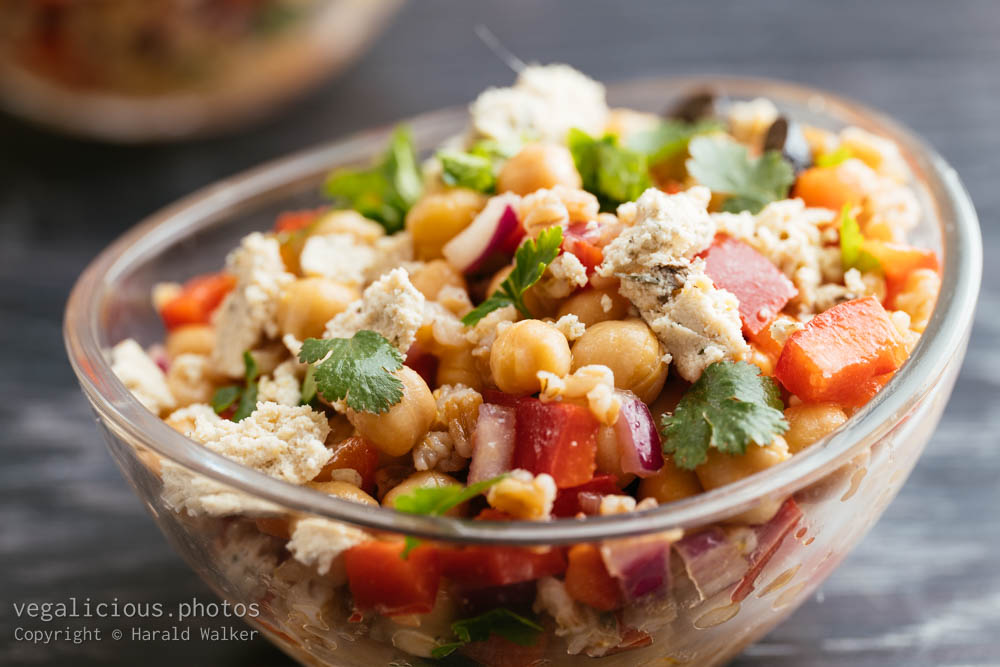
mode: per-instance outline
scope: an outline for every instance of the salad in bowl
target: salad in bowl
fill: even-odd
[[[318,200],[299,207],[275,197],[262,225],[243,228],[229,252],[205,259],[207,243],[175,248],[174,275],[143,271],[162,334],[148,325],[141,337],[108,335],[103,364],[185,454],[178,457],[126,428],[108,427],[113,451],[183,553],[225,597],[257,602],[262,614],[247,619],[299,660],[328,664],[370,664],[420,660],[465,661],[488,665],[561,664],[587,656],[614,664],[713,664],[726,660],[781,620],[828,574],[890,501],[931,433],[948,392],[962,354],[971,311],[956,317],[943,355],[919,379],[912,370],[941,316],[935,306],[943,285],[970,311],[977,263],[951,288],[942,250],[976,255],[974,232],[962,244],[928,234],[938,216],[911,156],[912,147],[858,124],[813,122],[765,96],[743,96],[719,82],[686,87],[655,112],[608,105],[604,86],[566,65],[526,66],[511,87],[487,89],[461,116],[453,113],[426,154],[417,149],[408,125],[381,135],[378,155],[328,170]],[[285,164],[281,194],[322,171],[308,155]],[[182,204],[161,225],[200,212]],[[149,240],[134,262],[149,261]],[[195,272],[184,255],[200,255]]]

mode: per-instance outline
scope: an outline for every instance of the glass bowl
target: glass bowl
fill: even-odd
[[[257,518],[277,515],[314,516],[381,535],[408,535],[443,543],[540,548],[618,540],[679,530],[689,534],[721,525],[760,503],[793,498],[802,514],[771,557],[760,560],[753,592],[737,596],[733,585],[702,597],[686,577],[679,555],[674,552],[672,597],[660,605],[596,618],[613,637],[597,650],[557,635],[549,619],[539,648],[489,653],[491,642],[479,646],[475,657],[484,664],[569,664],[589,653],[605,653],[596,660],[607,665],[670,664],[714,665],[727,661],[781,622],[816,589],[876,521],[903,484],[941,416],[963,358],[973,318],[981,271],[981,241],[974,209],[955,172],[936,153],[896,123],[871,110],[820,91],[773,81],[705,77],[643,80],[610,87],[612,104],[654,111],[706,85],[733,100],[767,96],[792,117],[831,129],[853,124],[897,141],[910,165],[925,210],[916,241],[939,249],[943,262],[943,281],[935,312],[912,357],[885,388],[839,430],[785,462],[732,485],[643,512],[581,520],[501,523],[408,515],[352,503],[276,480],[218,456],[180,435],[139,404],[111,372],[104,351],[128,336],[150,345],[164,335],[148,296],[155,281],[181,279],[219,267],[225,252],[250,230],[269,228],[279,210],[316,206],[318,185],[330,167],[365,162],[385,145],[389,130],[379,129],[287,157],[208,187],[150,217],[104,251],[81,275],[67,306],[64,331],[68,353],[83,390],[97,414],[111,454],[174,547],[220,596],[236,604],[255,605],[245,618],[294,658],[313,665],[412,664],[429,651],[427,636],[447,634],[448,610],[418,618],[354,622],[343,571],[320,575],[289,557],[283,541],[258,530]],[[230,516],[194,516],[172,510],[161,494],[165,467],[242,494],[245,509]],[[465,111],[453,108],[410,120],[418,145],[425,150],[463,129]],[[642,631],[626,633],[621,646],[613,646],[627,627]]]
[[[402,0],[112,0],[77,2],[44,0],[3,0],[0,4],[0,106],[10,112],[63,131],[99,139],[122,142],[169,140],[236,128],[265,115],[347,65],[364,48],[401,4]]]

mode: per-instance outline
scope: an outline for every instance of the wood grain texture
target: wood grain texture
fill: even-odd
[[[10,638],[17,621],[11,603],[79,598],[174,604],[195,597],[208,602],[213,597],[168,547],[109,459],[62,351],[60,324],[65,298],[78,272],[108,242],[143,216],[202,185],[295,149],[429,109],[465,102],[487,85],[506,82],[512,76],[478,41],[471,28],[482,21],[524,60],[567,61],[607,81],[646,74],[730,73],[785,78],[836,91],[882,109],[921,133],[956,167],[971,193],[982,219],[987,259],[1000,253],[1000,131],[1000,4],[992,0],[897,0],[806,3],[795,0],[690,3],[509,0],[490,4],[421,0],[411,3],[369,54],[345,75],[257,130],[213,140],[154,147],[111,147],[56,137],[9,119],[0,120],[0,438],[3,456],[0,466],[0,664],[289,664],[265,642],[148,644],[128,640],[36,646]],[[735,663],[741,666],[980,666],[1000,664],[1000,573],[995,552],[1000,543],[1000,385],[1000,264],[989,259],[969,357],[942,423],[918,468],[879,524],[804,608]],[[109,632],[116,621],[94,623]]]

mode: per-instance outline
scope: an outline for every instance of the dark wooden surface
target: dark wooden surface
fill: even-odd
[[[111,147],[61,138],[0,118],[0,606],[0,664],[288,664],[268,643],[184,643],[99,642],[37,646],[11,639],[14,626],[45,627],[16,619],[12,603],[80,598],[173,604],[196,597],[207,602],[214,598],[168,547],[108,458],[63,354],[60,326],[64,300],[79,271],[103,246],[138,219],[197,187],[286,152],[425,110],[465,102],[487,85],[506,82],[512,76],[475,38],[472,25],[483,21],[524,60],[566,61],[606,80],[653,74],[731,73],[785,78],[831,89],[887,111],[925,136],[955,166],[971,192],[983,224],[987,261],[977,323],[967,361],[942,424],[912,477],[880,523],[808,604],[735,663],[742,666],[1000,665],[1000,483],[1000,352],[1000,266],[989,258],[1000,252],[1000,4],[994,0],[910,1],[623,2],[510,0],[491,4],[415,0],[355,68],[273,121],[237,136],[171,146]],[[109,633],[114,621],[93,624]]]

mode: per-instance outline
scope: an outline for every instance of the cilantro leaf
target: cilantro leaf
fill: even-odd
[[[260,373],[255,359],[249,351],[244,351],[243,356],[245,371],[244,386],[230,385],[219,388],[214,393],[211,399],[211,405],[217,414],[223,413],[235,403],[237,407],[230,418],[232,421],[239,422],[252,414],[256,406],[258,391],[258,385],[256,381]]]
[[[646,155],[650,165],[657,165],[681,154],[687,150],[690,140],[697,135],[711,132],[722,129],[722,125],[719,121],[712,119],[704,119],[691,123],[674,119],[669,119],[661,122],[654,128],[636,133],[629,137],[626,143],[627,147],[631,149]]]
[[[466,486],[455,484],[437,487],[418,487],[410,494],[397,497],[394,502],[395,509],[405,513],[435,516],[441,516],[451,509],[481,494],[507,476],[501,475],[496,477]]]
[[[710,188],[714,192],[730,196],[723,204],[723,210],[730,212],[749,211],[756,214],[768,203],[785,198],[794,180],[794,171],[778,151],[768,151],[758,158],[750,158],[745,147],[731,140],[709,137],[695,137],[689,144],[690,157],[686,163],[688,171],[698,182]]]
[[[458,641],[439,645],[432,650],[432,657],[440,659],[447,656],[468,643],[486,641],[491,635],[496,635],[521,646],[531,646],[537,641],[539,633],[543,631],[543,627],[535,621],[504,608],[495,608],[479,616],[460,620],[453,623],[451,627]]]
[[[346,399],[347,406],[358,412],[383,413],[400,401],[403,395],[403,385],[401,380],[392,374],[403,365],[403,356],[391,343],[378,333],[368,330],[360,330],[351,338],[314,339],[310,338],[305,340],[299,354],[299,361],[314,365],[313,375],[317,393],[330,402]]]
[[[388,233],[393,233],[402,229],[406,213],[421,195],[423,187],[409,128],[400,125],[393,133],[389,148],[378,163],[368,169],[338,169],[330,174],[324,186],[325,193],[335,200],[354,209],[363,215],[382,224]]]
[[[841,146],[832,152],[818,155],[815,159],[815,164],[820,167],[831,167],[839,165],[853,157],[852,151],[846,146]]]
[[[475,190],[489,194],[495,191],[497,179],[494,163],[490,158],[480,155],[455,151],[440,151],[437,155],[443,167],[442,178],[446,184]]]
[[[673,455],[676,465],[685,469],[693,469],[706,461],[709,446],[731,455],[743,455],[749,443],[769,444],[777,434],[784,433],[788,428],[778,387],[772,378],[761,376],[757,366],[744,362],[723,361],[711,364],[683,396],[673,414],[664,415],[662,419],[663,451]]]
[[[864,238],[857,221],[851,212],[850,204],[845,204],[841,212],[839,231],[842,266],[844,270],[855,268],[862,272],[881,271],[881,264],[873,255],[863,248]]]
[[[651,184],[646,154],[620,145],[615,135],[607,134],[600,139],[595,139],[580,129],[572,128],[569,132],[567,141],[577,169],[581,176],[584,189],[596,195],[601,204],[601,210],[612,210],[620,204],[637,199]]]
[[[525,317],[532,317],[523,300],[524,293],[540,279],[548,265],[558,256],[562,240],[562,229],[559,225],[542,230],[536,240],[528,240],[519,247],[515,253],[515,264],[513,269],[497,290],[478,306],[462,318],[462,323],[468,326],[473,325],[494,310],[513,304]]]
[[[301,404],[308,405],[315,399],[317,392],[315,377],[315,367],[311,365],[306,370],[301,387]]]

